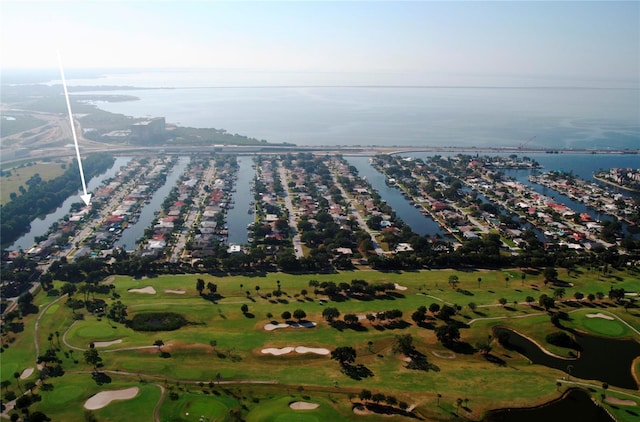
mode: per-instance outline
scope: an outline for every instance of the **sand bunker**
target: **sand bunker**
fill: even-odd
[[[123,340],[121,339],[115,339],[117,340],[107,341],[93,342],[95,348],[96,347],[106,347],[116,344],[122,343]]]
[[[155,289],[151,286],[147,286],[147,287],[139,289],[129,289],[128,292],[136,293],[155,294],[157,294],[156,293]]]
[[[456,356],[454,352],[448,351],[432,351],[432,354],[437,357],[444,359],[454,359]]]
[[[301,346],[296,347],[272,348],[266,348],[260,351],[264,354],[271,354],[276,356],[290,353],[294,351],[300,354],[312,353],[320,355],[326,355],[331,354],[329,350],[325,348],[312,348]]]
[[[184,294],[187,293],[183,290],[179,290],[165,289],[164,291],[165,293],[176,294]]]
[[[34,368],[32,367],[26,369],[21,373],[20,378],[21,379],[23,380],[26,379],[33,374],[34,370]]]
[[[264,354],[281,355],[289,353],[293,351],[295,347],[285,347],[283,348],[270,348],[262,349],[262,353]]]
[[[329,350],[325,348],[312,348],[301,346],[299,346],[295,348],[295,352],[302,354],[309,353],[313,353],[321,355],[326,355],[331,354]]]
[[[408,289],[407,287],[397,284],[399,283],[394,283],[394,286],[396,290],[400,290],[403,291]]]
[[[316,326],[317,324],[313,322],[306,322],[300,323],[293,322],[289,323],[281,323],[277,324],[267,323],[264,327],[265,330],[270,331],[280,328],[311,328]]]
[[[621,399],[614,397],[606,397],[604,401],[610,404],[616,405],[629,406],[636,406],[636,402],[632,400],[626,399]]]
[[[290,408],[296,410],[311,410],[315,409],[319,407],[319,404],[312,403],[308,402],[303,402],[297,401],[299,402],[294,402],[289,405]]]
[[[85,402],[84,407],[89,410],[95,410],[100,409],[108,405],[111,401],[116,400],[125,400],[130,399],[136,396],[139,391],[139,387],[133,387],[126,389],[122,390],[106,391],[100,392],[95,395],[91,397]]]
[[[600,318],[608,320],[614,320],[614,318],[608,315],[607,315],[600,313],[594,313],[596,314],[590,313],[592,314],[586,314],[586,317],[589,318]]]

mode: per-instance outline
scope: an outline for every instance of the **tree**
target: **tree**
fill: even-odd
[[[292,315],[291,314],[289,311],[285,311],[281,313],[281,318],[285,320],[290,320]]]
[[[20,372],[14,372],[13,377],[15,378],[16,382],[16,383],[18,387],[22,394],[22,388],[19,381],[21,374]]]
[[[305,311],[301,309],[295,309],[293,313],[293,317],[299,321],[303,320],[307,316]]]
[[[412,320],[418,324],[423,324],[427,317],[426,312],[419,309],[415,311],[414,311],[411,316]]]
[[[366,319],[369,321],[370,325],[371,323],[372,325],[375,320],[375,315],[371,313],[367,313],[366,315]]]
[[[200,295],[202,295],[202,293],[205,287],[205,283],[203,279],[199,278],[198,277],[196,284],[196,288]]]
[[[547,294],[542,294],[539,299],[539,305],[545,308],[547,311],[554,306],[555,302],[553,298],[546,295]]]
[[[77,288],[75,284],[67,282],[61,286],[60,291],[62,295],[67,294],[71,297],[77,290]]]
[[[445,346],[449,346],[457,342],[460,338],[460,333],[458,327],[454,325],[450,324],[446,324],[436,328],[435,331],[437,339]]]
[[[433,303],[429,305],[429,313],[430,311],[433,315],[434,314],[438,313],[440,309],[440,305],[436,303]]]
[[[330,323],[332,323],[334,319],[337,319],[340,315],[340,313],[337,308],[333,307],[328,307],[323,310],[322,314],[326,321]]]
[[[31,310],[32,307],[33,295],[28,291],[20,295],[17,301],[18,305],[18,307],[22,315],[24,315],[28,314]]]
[[[457,313],[456,308],[453,307],[445,304],[446,305],[443,305],[438,314],[438,317],[443,320],[446,321],[450,320],[452,316],[453,316]]]
[[[490,340],[486,340],[488,341],[484,341],[476,343],[476,348],[482,355],[486,356],[491,352],[492,348],[491,343],[490,345]]]
[[[506,304],[508,302],[506,298],[500,298],[499,301],[500,304],[504,307]]]
[[[556,288],[555,290],[554,288],[553,295],[554,299],[558,300],[563,298],[565,296],[565,292],[566,293],[564,288]]]
[[[96,372],[97,370],[98,365],[102,362],[102,358],[99,355],[98,350],[92,347],[91,347],[84,352],[84,359],[87,364],[92,366],[93,367],[93,371]]]
[[[354,325],[358,323],[359,319],[357,315],[355,314],[349,313],[351,314],[345,314],[343,318],[344,321],[349,325]]]
[[[117,302],[113,303],[109,309],[108,316],[112,320],[121,323],[126,323],[127,314],[127,306],[120,301],[115,301]]]
[[[469,309],[473,312],[477,309],[477,306],[475,302],[470,302],[468,305]]]
[[[372,395],[371,391],[369,390],[364,389],[360,392],[359,396],[360,400],[365,401],[367,401],[371,399]]]
[[[345,366],[354,362],[356,358],[356,352],[354,348],[349,346],[342,346],[337,348],[331,352],[331,359],[336,360],[340,363],[341,366]]]
[[[459,282],[459,277],[456,275],[450,275],[448,279],[449,286],[450,284],[452,288],[456,288],[456,287]]]
[[[217,286],[215,283],[209,282],[207,284],[207,288],[212,296],[213,295],[217,292]]]
[[[247,304],[242,304],[241,307],[241,311],[243,314],[247,314],[247,313],[249,309]]]
[[[553,283],[553,282],[557,281],[558,274],[557,270],[553,267],[546,267],[544,271],[543,270],[543,274],[545,281],[545,283],[549,282]]]
[[[158,339],[154,341],[153,345],[157,347],[160,351],[161,349],[164,344],[163,340],[159,339]]]
[[[377,404],[381,402],[385,401],[386,397],[383,393],[376,393],[372,395],[371,399],[373,402]]]
[[[413,337],[409,334],[402,335],[396,335],[394,338],[394,342],[392,347],[392,351],[394,354],[401,353],[407,356],[414,354],[415,349],[413,343]]]

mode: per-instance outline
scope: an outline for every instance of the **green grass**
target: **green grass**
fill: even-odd
[[[269,274],[263,277],[216,277],[208,275],[178,275],[139,280],[118,276],[112,281],[131,318],[136,313],[169,309],[185,316],[192,324],[175,331],[155,332],[136,332],[122,325],[87,314],[84,321],[73,322],[71,310],[62,301],[51,306],[41,320],[38,340],[42,349],[48,346],[48,333],[60,332],[72,346],[84,349],[90,342],[123,339],[122,343],[98,349],[106,370],[131,372],[137,376],[112,375],[113,383],[98,388],[87,373],[75,374],[92,369],[83,362],[81,350],[62,360],[67,375],[55,382],[60,391],[43,393],[42,407],[66,416],[58,402],[84,402],[86,394],[77,397],[80,391],[94,392],[103,389],[126,388],[140,376],[152,382],[210,382],[220,373],[224,380],[252,380],[277,381],[277,385],[267,388],[271,395],[245,392],[259,387],[237,386],[244,391],[235,398],[226,393],[219,396],[202,394],[196,386],[190,385],[177,401],[166,400],[161,413],[170,420],[184,420],[184,413],[202,413],[206,408],[216,414],[245,405],[247,420],[278,420],[279,415],[290,415],[292,420],[342,420],[354,418],[345,392],[357,393],[363,388],[394,395],[400,400],[417,406],[417,412],[428,418],[448,418],[457,397],[469,398],[475,417],[492,408],[542,403],[558,396],[554,381],[564,375],[561,371],[531,364],[520,355],[503,349],[494,341],[494,354],[506,360],[506,367],[495,366],[478,354],[457,354],[455,359],[438,358],[431,352],[446,350],[437,342],[433,330],[417,327],[409,317],[417,307],[435,302],[459,303],[463,309],[456,319],[464,323],[476,319],[469,329],[462,329],[462,340],[474,345],[486,339],[495,324],[507,325],[531,337],[554,353],[565,355],[568,351],[545,343],[546,334],[557,330],[546,313],[524,304],[524,298],[552,292],[552,286],[545,287],[540,275],[528,274],[523,284],[518,270],[458,272],[443,270],[395,274],[365,271],[320,275]],[[408,288],[394,298],[365,301],[353,299],[323,304],[310,292],[307,300],[293,296],[308,287],[309,280],[348,282],[355,278],[364,279],[371,283],[392,281]],[[373,371],[372,377],[357,381],[344,376],[337,363],[325,356],[291,354],[283,356],[268,356],[260,352],[263,347],[299,346],[332,348],[349,344],[357,350],[357,361]],[[327,325],[320,313],[328,306],[336,306],[342,314],[375,312],[397,308],[402,310],[409,327],[402,329],[377,329],[364,320],[364,331],[338,330]],[[16,336],[15,344],[2,354],[2,374],[33,366],[33,315],[25,318],[25,332]],[[392,354],[393,337],[398,334],[412,334],[416,346],[436,367],[435,371],[423,372],[408,370],[401,356]],[[99,420],[114,420],[120,409],[149,416],[159,395],[157,387],[150,386],[150,390],[136,399],[111,405],[99,412]],[[315,328],[264,331],[264,325],[272,319],[281,321],[280,313],[298,308],[305,310],[307,319],[319,323]],[[599,281],[583,274],[567,292],[608,289],[609,284],[633,286],[636,282],[630,274],[617,272],[615,281]],[[332,413],[294,412],[288,408],[291,392],[301,384],[312,400],[324,400],[319,411]],[[583,316],[600,308],[576,309],[563,303],[559,308],[570,314],[571,320],[562,322],[578,329],[596,321]],[[197,277],[216,283],[222,298],[215,304],[199,296],[195,288]],[[278,279],[287,303],[275,303],[256,295],[255,286],[259,285],[263,295],[276,289]],[[634,309],[627,313],[620,307],[610,307],[605,310],[638,326],[638,317]],[[452,289],[447,283],[450,274],[458,275],[464,294]],[[170,357],[162,358],[152,342],[161,338]],[[145,286],[154,286],[155,295],[128,292]],[[41,308],[54,299],[40,294],[35,299]],[[631,329],[616,335],[611,327],[627,327],[618,322],[609,327],[610,335],[631,336]],[[326,395],[317,396],[318,390],[331,391],[338,397],[335,403]],[[253,318],[245,317],[239,308],[246,303]],[[511,305],[504,307],[497,304],[500,297],[506,297]],[[437,393],[444,395],[441,407],[434,405]],[[466,305],[470,300],[480,306],[473,313]],[[164,293],[176,289],[185,290],[183,295]],[[141,350],[119,350],[142,345]],[[505,283],[505,275],[511,275],[509,286]],[[259,403],[252,402],[251,397],[260,397]],[[110,304],[114,300],[101,295]],[[244,293],[252,292],[249,300]]]
[[[160,412],[161,420],[165,420],[179,422],[199,422],[202,415],[211,421],[217,420],[222,422],[228,416],[230,409],[239,407],[238,401],[226,395],[217,396],[213,395],[204,395],[201,393],[190,392],[192,393],[179,394],[179,399],[175,401],[168,398],[164,402]]]
[[[611,337],[630,337],[634,334],[630,328],[618,320],[615,315],[607,311],[588,309],[582,309],[570,314],[571,320],[565,324],[572,328],[590,332],[597,335]],[[613,316],[615,320],[610,320],[602,318],[588,318],[587,314],[602,313],[609,316]]]
[[[136,419],[145,420],[153,420],[153,412],[156,404],[160,398],[160,389],[158,386],[149,384],[137,384],[140,390],[134,398],[126,400],[119,400],[113,401],[105,407],[94,411],[99,421],[109,421],[118,422],[123,420],[123,415],[135,415]],[[107,385],[105,389],[106,391],[114,389]]]
[[[11,169],[11,176],[2,176],[0,179],[0,183],[2,187],[0,190],[0,204],[5,204],[10,202],[10,194],[13,192],[20,196],[19,187],[23,185],[25,189],[29,189],[26,183],[34,174],[38,173],[43,181],[50,180],[63,174],[65,170],[62,168],[60,163],[45,162],[39,162],[34,165],[26,167]]]
[[[345,415],[340,414],[329,404],[324,400],[318,400],[311,397],[309,400],[300,398],[295,399],[289,396],[285,396],[276,399],[263,401],[248,413],[246,421],[251,422],[285,422],[289,421],[312,422],[318,422],[334,420],[345,420]],[[321,404],[318,408],[311,410],[294,410],[289,407],[289,404],[296,401],[306,401]]]

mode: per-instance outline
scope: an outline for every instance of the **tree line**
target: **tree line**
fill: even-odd
[[[11,244],[30,229],[30,223],[36,218],[47,214],[53,211],[58,207],[71,195],[75,194],[80,187],[79,170],[75,159],[73,163],[61,176],[45,182],[30,184],[28,190],[0,208],[0,216],[2,223],[0,230],[3,245]],[[83,162],[83,167],[87,180],[103,172],[113,165],[114,159],[112,155],[95,154],[87,157]]]

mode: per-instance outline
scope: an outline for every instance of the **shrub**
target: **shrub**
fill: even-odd
[[[562,347],[571,348],[576,348],[577,344],[574,341],[567,333],[559,331],[551,333],[546,336],[546,341],[551,344]]]
[[[140,331],[169,331],[176,330],[189,323],[182,315],[171,312],[152,312],[150,313],[144,313],[135,315],[130,322],[130,326],[133,330]]]

